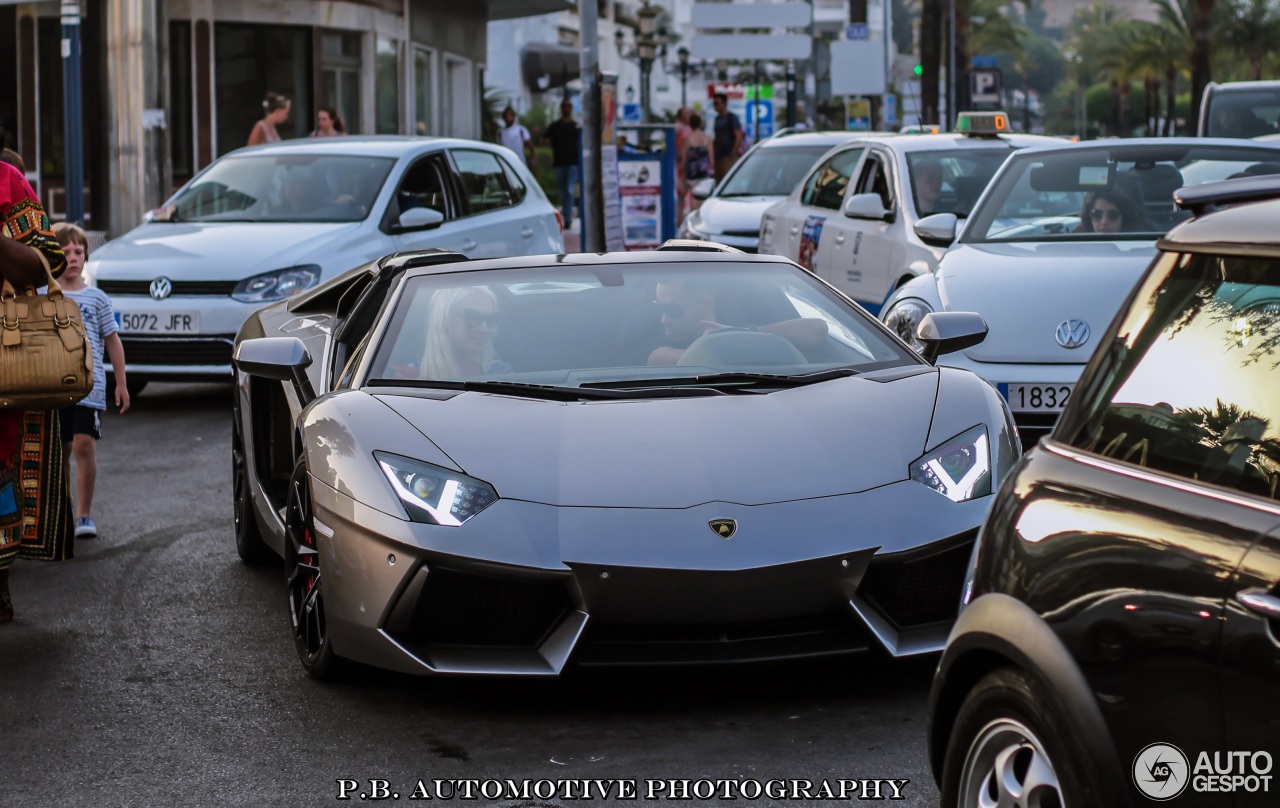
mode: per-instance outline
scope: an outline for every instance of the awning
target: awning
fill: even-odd
[[[511,19],[564,11],[569,11],[577,7],[577,3],[572,0],[489,0],[488,5],[489,10],[488,19],[493,20]]]
[[[580,76],[580,56],[576,48],[552,43],[530,43],[524,47],[521,56],[521,74],[524,84],[535,92],[545,92],[551,89],[562,87]]]

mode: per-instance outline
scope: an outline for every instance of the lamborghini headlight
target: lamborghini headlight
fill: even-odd
[[[943,444],[910,465],[910,476],[912,480],[927,486],[946,496],[954,502],[962,502],[992,493],[992,481],[989,442],[985,426],[976,426]]]
[[[496,490],[488,483],[423,462],[375,451],[375,458],[413,521],[445,526],[459,526],[496,501],[498,497]]]
[[[888,328],[919,353],[923,351],[924,346],[916,337],[917,330],[921,321],[925,315],[931,313],[932,309],[922,300],[915,298],[906,298],[893,305],[883,316],[883,321]]]

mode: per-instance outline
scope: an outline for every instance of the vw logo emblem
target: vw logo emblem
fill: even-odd
[[[1085,321],[1076,319],[1068,319],[1058,325],[1055,333],[1056,341],[1063,347],[1069,349],[1077,348],[1085,344],[1090,338],[1090,327]]]
[[[156,300],[162,300],[168,297],[173,291],[172,282],[166,277],[159,277],[152,281],[149,288],[149,293],[152,298]]]
[[[736,522],[731,519],[716,519],[710,521],[709,525],[714,532],[723,539],[728,540],[735,534],[737,526]]]

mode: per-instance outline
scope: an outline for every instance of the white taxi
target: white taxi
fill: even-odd
[[[875,314],[886,299],[899,285],[933,270],[951,240],[938,238],[929,231],[927,218],[937,214],[967,215],[997,169],[1014,150],[1035,145],[1062,143],[1055,138],[1007,133],[1009,119],[1002,113],[962,113],[955,133],[886,135],[849,142],[828,152],[788,198],[766,209],[761,220],[760,253],[787,256],[819,276]]]

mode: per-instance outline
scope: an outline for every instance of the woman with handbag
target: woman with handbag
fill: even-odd
[[[14,613],[9,587],[9,569],[14,559],[65,560],[73,555],[68,487],[63,475],[62,447],[56,410],[0,409],[0,623],[12,621]],[[17,330],[10,322],[13,290],[44,286],[50,276],[60,275],[66,264],[46,214],[23,175],[6,162],[0,165],[0,281],[7,282],[4,301],[0,301],[0,316],[4,322],[0,332]],[[6,341],[0,350],[14,350]]]

